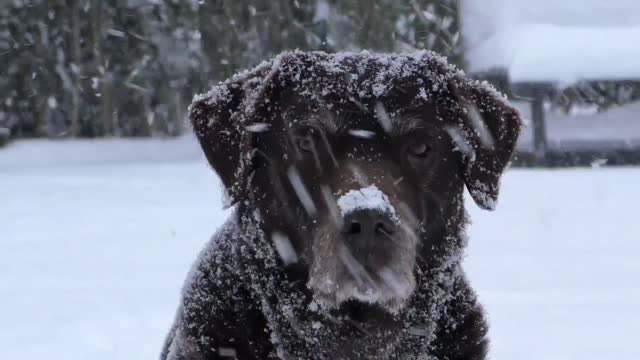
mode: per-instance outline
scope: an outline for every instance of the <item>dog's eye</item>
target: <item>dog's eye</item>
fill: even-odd
[[[307,152],[313,152],[315,147],[314,139],[315,135],[315,130],[310,127],[306,127],[299,130],[296,135],[296,145],[300,151]]]
[[[429,153],[431,149],[426,143],[422,142],[413,142],[408,145],[408,146],[407,150],[409,154],[410,155],[414,157],[422,158],[426,157]]]
[[[310,136],[302,136],[304,137],[299,137],[297,140],[297,145],[300,150],[306,152],[312,152],[314,148],[314,142],[312,137]]]

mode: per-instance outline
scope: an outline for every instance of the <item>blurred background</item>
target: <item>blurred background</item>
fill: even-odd
[[[288,49],[401,52],[432,48],[476,78],[489,81],[508,95],[526,120],[513,169],[505,175],[499,209],[489,214],[468,203],[473,221],[466,269],[487,310],[492,329],[491,359],[640,359],[637,337],[640,332],[640,235],[637,229],[640,179],[640,4],[638,0],[17,0],[0,0],[0,320],[0,359],[155,359],[178,302],[180,287],[192,261],[214,230],[224,221],[230,210],[221,210],[221,188],[192,137],[184,116],[192,97],[229,76]]]
[[[366,0],[181,1],[167,0],[3,0],[0,12],[0,95],[0,144],[22,138],[168,137],[185,133],[185,110],[192,97],[241,69],[248,68],[286,49],[338,51],[366,49],[385,52],[431,49],[441,53],[475,77],[491,81],[516,102],[529,123],[520,143],[519,165],[587,165],[593,162],[615,164],[640,163],[640,125],[633,118],[640,95],[640,53],[635,43],[640,37],[640,5],[634,0],[535,1],[517,0],[402,0],[398,1]]]

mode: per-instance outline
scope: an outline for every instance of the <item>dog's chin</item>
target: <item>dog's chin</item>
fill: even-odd
[[[389,315],[398,315],[405,307],[414,288],[413,282],[405,284],[400,292],[398,288],[393,289],[385,285],[370,287],[359,285],[352,282],[348,282],[338,287],[332,287],[333,292],[326,289],[314,289],[314,299],[323,308],[329,310],[336,310],[347,315],[356,315],[362,313],[385,313]],[[351,311],[358,309],[362,311]],[[361,316],[355,316],[357,319]]]
[[[352,299],[343,302],[337,307],[333,311],[337,316],[341,316],[355,322],[362,324],[380,323],[382,322],[389,323],[394,321],[394,315],[387,308],[376,303],[370,303],[358,300]]]

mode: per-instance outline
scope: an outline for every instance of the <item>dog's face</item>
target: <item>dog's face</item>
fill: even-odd
[[[460,88],[461,81],[428,95],[424,87],[435,88],[434,84],[415,76],[389,80],[389,90],[382,96],[349,91],[353,77],[323,73],[315,80],[341,92],[328,91],[319,86],[301,86],[305,79],[278,61],[276,72],[273,65],[258,76],[227,85],[223,106],[219,108],[205,99],[193,103],[192,114],[195,128],[207,157],[237,200],[252,199],[266,221],[267,230],[285,265],[303,269],[304,279],[315,299],[327,308],[355,302],[373,304],[392,312],[401,309],[416,288],[418,263],[429,265],[448,244],[444,244],[447,227],[462,213],[462,194],[465,183],[479,206],[491,208],[497,196],[498,178],[512,155],[519,124],[516,113],[483,88]],[[242,124],[231,123],[234,112],[245,115]],[[360,77],[374,77],[375,73],[363,72]],[[347,62],[344,69],[358,70]],[[252,80],[255,89],[248,92]]]
[[[319,302],[330,307],[352,300],[380,305],[391,310],[398,310],[411,295],[416,283],[414,271],[422,234],[432,225],[443,221],[443,206],[448,206],[460,197],[463,185],[459,172],[460,156],[453,151],[453,143],[445,130],[435,126],[435,111],[426,105],[418,109],[406,110],[379,101],[372,112],[351,102],[336,104],[330,109],[322,103],[287,93],[282,101],[281,116],[257,136],[257,147],[263,160],[258,160],[264,170],[257,172],[269,180],[258,182],[269,184],[273,193],[271,211],[276,212],[280,209],[283,221],[277,228],[276,243],[286,236],[309,269],[307,283]],[[443,204],[441,199],[449,199],[449,204]]]

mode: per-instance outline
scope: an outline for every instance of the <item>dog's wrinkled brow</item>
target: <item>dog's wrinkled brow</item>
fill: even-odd
[[[400,137],[425,128],[424,120],[418,115],[402,115],[398,116],[391,117],[392,128],[391,131],[392,135],[396,137]]]
[[[350,120],[352,116],[357,116],[357,113],[352,112],[348,112],[344,114],[335,114],[329,110],[325,110],[299,120],[296,125],[302,127],[311,127],[328,135],[334,135],[351,130],[358,130],[357,127],[350,126]],[[425,128],[424,119],[418,114],[397,114],[389,117],[391,128],[388,134],[394,137],[400,137]],[[367,113],[362,116],[370,116]],[[371,121],[376,121],[373,117]]]
[[[300,126],[307,126],[321,131],[328,134],[333,134],[337,133],[340,129],[342,124],[339,119],[335,116],[328,112],[322,112],[322,113],[311,116],[301,120],[299,123]]]

